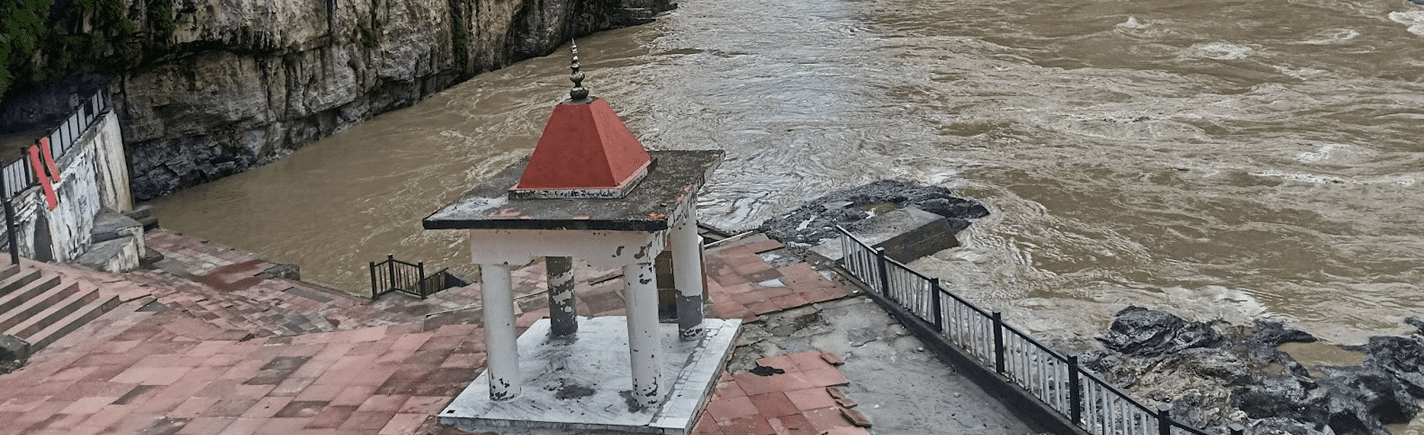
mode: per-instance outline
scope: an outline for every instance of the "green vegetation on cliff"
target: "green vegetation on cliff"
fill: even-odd
[[[3,33],[0,33],[0,96],[6,91],[15,80],[16,71],[22,71],[39,49],[45,26],[53,0],[0,0],[0,23],[3,23]]]
[[[148,0],[144,11],[129,11],[123,0],[0,0],[0,63],[0,95],[5,95],[13,86],[39,83],[72,73],[113,72],[133,67],[148,58],[158,57],[170,50],[174,29],[173,0]],[[140,32],[131,17],[141,17],[147,28]]]

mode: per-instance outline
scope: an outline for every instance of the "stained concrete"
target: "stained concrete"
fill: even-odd
[[[887,256],[903,263],[907,263],[943,250],[959,246],[956,236],[957,231],[945,217],[913,207],[890,211],[872,218],[864,224],[850,230],[860,240],[872,246],[885,249]],[[842,256],[840,238],[834,238],[812,248],[810,250],[831,260],[839,260]]]
[[[659,324],[663,352],[660,357],[666,394],[659,407],[640,409],[632,405],[626,320],[623,316],[578,317],[578,332],[572,338],[549,338],[549,319],[536,320],[518,339],[520,373],[523,378],[522,390],[515,398],[499,401],[489,400],[488,371],[483,373],[439,414],[440,423],[469,431],[496,430],[502,434],[579,434],[605,431],[614,433],[673,434],[689,433],[736,338],[740,320],[708,319],[704,321],[705,335],[700,341],[680,341],[676,324]]]

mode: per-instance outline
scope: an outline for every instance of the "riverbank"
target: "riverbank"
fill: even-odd
[[[375,303],[263,273],[281,267],[229,248],[160,230],[150,233],[149,246],[165,255],[158,269],[119,274],[77,273],[124,295],[124,304],[36,355],[21,369],[0,378],[0,413],[14,418],[0,433],[322,433],[458,433],[435,424],[433,416],[476,376],[484,364],[478,285],[446,290],[422,302],[392,294]],[[776,266],[759,255],[780,249],[779,242],[746,238],[707,250],[712,316],[746,319],[748,334],[697,426],[696,433],[772,433],[776,429],[844,434],[866,433],[866,423],[877,433],[924,433],[898,427],[909,422],[920,428],[951,424],[980,429],[966,433],[1029,433],[979,391],[933,360],[919,355],[916,344],[899,334],[878,309],[798,259],[776,254]],[[580,270],[579,307],[581,315],[618,314],[622,305],[615,280],[602,279],[604,271]],[[545,316],[541,265],[536,263],[514,273],[519,327]],[[848,331],[769,335],[754,331],[776,331],[811,312],[851,327]],[[924,387],[917,397],[940,397],[953,417],[902,407],[892,398]],[[785,384],[780,377],[797,378],[806,370],[823,371],[843,363],[826,386]],[[923,377],[874,373],[887,358],[917,367]],[[748,360],[787,371],[767,377],[747,374]],[[847,345],[836,337],[858,336]]]
[[[1279,322],[1259,321],[1251,325],[1234,325],[1221,322],[1189,321],[1166,312],[1131,306],[1118,313],[1109,329],[1096,339],[1104,346],[1081,354],[1080,363],[1150,402],[1170,404],[1173,415],[1202,427],[1222,427],[1237,422],[1257,433],[1390,435],[1419,430],[1420,400],[1424,398],[1424,341],[1421,335],[1371,337],[1365,345],[1340,347],[1337,353],[1359,355],[1358,363],[1303,364],[1287,351],[1290,344],[1317,343],[1317,337]],[[1411,317],[1409,324],[1419,328],[1421,322]]]
[[[101,89],[110,91],[123,122],[135,199],[143,201],[270,163],[310,143],[356,126],[379,114],[415,104],[477,74],[550,53],[573,38],[646,23],[677,5],[667,0],[570,0],[482,2],[472,0],[328,1],[277,0],[253,4],[230,0],[196,0],[176,6],[167,0],[140,7],[148,10],[119,16],[133,2],[104,0],[82,4],[60,2],[52,14],[47,2],[37,2],[36,11],[15,16],[51,23],[9,38],[34,38],[19,46],[15,65],[0,60],[0,78],[17,81],[0,80],[0,133],[53,125],[66,115],[71,95],[87,95]]]

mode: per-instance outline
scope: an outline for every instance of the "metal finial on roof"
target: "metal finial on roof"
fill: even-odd
[[[572,56],[570,80],[573,82],[574,86],[570,91],[571,100],[577,101],[585,99],[589,96],[589,90],[582,86],[581,82],[585,79],[585,75],[580,70],[580,68],[576,42],[571,41],[571,48]]]

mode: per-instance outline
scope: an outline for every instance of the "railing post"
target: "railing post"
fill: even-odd
[[[1001,374],[1005,373],[1006,349],[1003,332],[1004,326],[1001,312],[992,312],[995,365],[996,371]]]
[[[0,170],[0,190],[4,190],[0,195],[3,195],[3,206],[5,215],[6,233],[9,243],[9,252],[12,265],[18,266],[20,264],[18,248],[18,242],[16,238],[15,227],[15,213],[10,194],[5,178],[5,171]]]
[[[1170,417],[1170,405],[1164,403],[1158,405],[1158,411],[1159,435],[1171,435],[1172,424]]]
[[[877,262],[880,282],[879,282],[882,295],[894,301],[894,299],[890,297],[890,289],[888,267],[888,262],[886,252],[884,248],[876,248]]]
[[[1074,355],[1067,356],[1069,398],[1070,402],[1069,407],[1070,421],[1076,425],[1081,425],[1083,407],[1082,406],[1082,393],[1080,377],[1080,368],[1078,364],[1078,357]]]
[[[20,265],[20,241],[14,238],[14,204],[10,204],[10,198],[8,194],[4,201],[4,235],[10,238],[10,264],[16,265]],[[4,181],[0,181],[0,184],[4,184]]]
[[[379,291],[377,281],[376,262],[368,262],[369,266],[371,282],[372,295],[372,299],[375,300],[379,295]]]
[[[423,266],[423,262],[418,262],[417,267],[418,274],[419,278],[416,282],[415,286],[418,293],[421,299],[426,299],[425,282],[425,275]]]
[[[389,273],[389,285],[388,289],[393,289],[398,288],[397,276],[396,274],[397,272],[395,262],[392,255],[388,254],[387,262]]]
[[[19,188],[22,190],[29,187],[30,184],[38,180],[31,181],[31,177],[34,177],[33,173],[33,169],[30,165],[30,163],[24,150],[19,150],[20,157],[19,159],[22,163],[24,173],[22,176],[24,183],[20,183],[25,187]]]
[[[1230,432],[1230,435],[1243,435],[1245,427],[1238,423],[1233,423],[1228,425],[1228,428]]]
[[[944,333],[941,293],[943,291],[939,278],[933,278],[930,280],[931,300],[931,312],[934,318],[934,324],[937,332]]]

